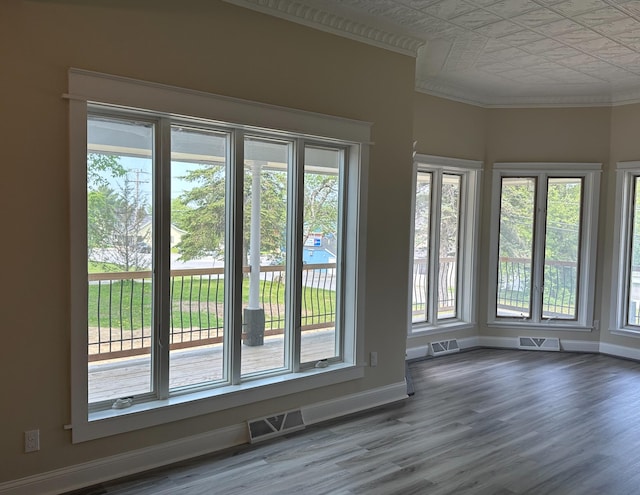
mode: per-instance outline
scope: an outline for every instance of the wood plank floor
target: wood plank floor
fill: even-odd
[[[416,395],[401,403],[337,420],[255,446],[244,446],[79,491],[73,495],[132,494],[143,495],[266,494],[430,494],[506,495],[510,494],[617,495],[640,493],[640,364],[600,355],[482,349],[409,364]]]

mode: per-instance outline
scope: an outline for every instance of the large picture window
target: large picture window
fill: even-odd
[[[73,179],[84,191],[73,198],[74,256],[74,439],[84,439],[163,422],[155,417],[149,422],[127,421],[127,413],[167,408],[166,421],[264,398],[256,389],[270,387],[270,396],[285,392],[276,388],[286,380],[308,380],[299,389],[350,379],[362,374],[356,367],[359,358],[356,289],[359,276],[358,247],[360,184],[366,142],[353,139],[368,135],[349,120],[343,136],[289,132],[264,126],[238,125],[198,114],[191,116],[148,108],[136,108],[119,99],[119,88],[92,101],[72,101],[72,119],[78,133],[74,137]],[[171,412],[171,405],[198,398],[200,405],[191,412]],[[122,420],[117,428],[98,425],[113,418]],[[176,90],[172,102],[181,103],[181,93]],[[316,377],[332,373],[338,375],[323,381]],[[240,114],[247,102],[239,102],[236,109]],[[204,96],[203,104],[220,103]],[[275,117],[266,111],[265,121]]]
[[[494,201],[492,232],[493,251],[491,297],[491,313],[494,322],[507,321],[517,323],[582,327],[590,325],[591,305],[593,290],[587,282],[593,278],[598,187],[600,165],[590,164],[494,164]]]
[[[472,322],[474,318],[475,256],[478,190],[480,162],[422,155],[417,155],[416,161],[414,198],[413,259],[411,283],[411,332],[417,332],[444,326],[458,325]]]

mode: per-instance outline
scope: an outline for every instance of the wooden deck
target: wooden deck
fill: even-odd
[[[150,355],[132,357],[93,362],[89,363],[88,385],[90,402],[94,402],[150,392],[151,360]],[[209,345],[171,351],[170,360],[170,387],[174,388],[221,380],[223,367],[223,349],[222,344]],[[242,373],[246,374],[281,368],[284,364],[284,340],[282,335],[265,337],[263,346],[242,346]],[[303,362],[314,361],[334,355],[334,328],[302,332],[301,357]]]

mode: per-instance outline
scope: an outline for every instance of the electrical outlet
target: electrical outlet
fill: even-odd
[[[39,429],[24,431],[24,449],[25,453],[40,451]]]
[[[377,352],[373,351],[370,354],[370,366],[372,367],[376,367],[378,364],[378,356]]]

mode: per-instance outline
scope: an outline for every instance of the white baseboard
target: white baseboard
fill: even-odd
[[[250,440],[245,422],[205,433],[129,452],[63,468],[16,480],[0,483],[0,495],[55,495],[148,470],[246,443]],[[408,397],[405,380],[394,384],[303,407],[303,416],[307,424],[312,424],[402,400]]]
[[[403,381],[375,389],[310,405],[302,408],[303,417],[307,425],[318,423],[343,416],[349,414],[358,412],[407,399],[407,385],[405,381]]]
[[[144,471],[183,460],[221,450],[248,442],[247,424],[242,423],[213,431],[153,446],[12,481],[0,483],[0,495],[54,495]],[[313,424],[403,400],[407,398],[407,390],[405,380],[387,386],[302,407],[303,416],[306,424]],[[599,342],[561,339],[562,350],[573,352],[593,352],[640,361],[640,349]],[[479,347],[518,349],[518,337],[502,337],[483,336],[458,339],[460,349]],[[425,357],[428,346],[407,349],[407,359],[418,357]]]
[[[636,360],[640,361],[640,349],[623,346],[601,342],[599,352],[603,354],[629,359]]]
[[[477,336],[473,336],[475,337],[470,337],[466,338],[458,339],[458,344],[461,350],[470,349],[480,347],[480,338]]]
[[[481,347],[496,348],[519,349],[519,341],[518,337],[506,337],[484,336],[479,336],[479,343]]]
[[[77,489],[113,479],[130,475],[158,467],[248,442],[248,427],[244,423],[197,435],[84,463],[63,468],[5,483],[0,484],[0,495],[53,495]]]
[[[406,361],[407,360],[420,359],[428,356],[429,352],[429,346],[418,346],[410,348],[407,348],[405,356]]]
[[[561,350],[571,352],[596,353],[600,352],[600,341],[586,341],[574,340],[560,339]]]

